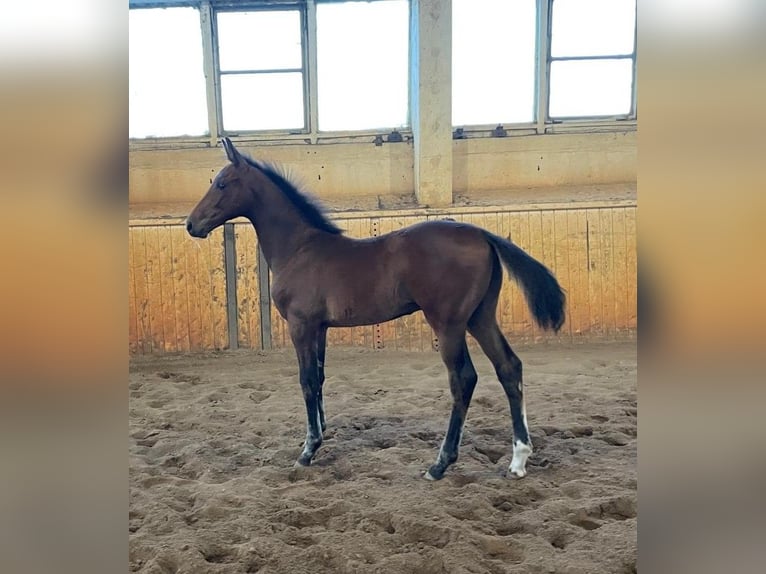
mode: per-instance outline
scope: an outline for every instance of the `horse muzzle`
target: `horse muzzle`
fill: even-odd
[[[208,232],[204,231],[200,226],[195,226],[192,221],[187,218],[186,223],[186,229],[189,234],[193,237],[200,238],[205,238],[208,236]]]

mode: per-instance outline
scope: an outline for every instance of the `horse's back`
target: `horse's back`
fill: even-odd
[[[398,234],[393,240],[402,253],[414,258],[414,262],[418,265],[427,264],[437,266],[451,265],[466,266],[473,268],[478,264],[483,265],[486,261],[492,250],[485,237],[484,230],[471,224],[456,222],[449,220],[437,220],[424,222],[393,232]]]

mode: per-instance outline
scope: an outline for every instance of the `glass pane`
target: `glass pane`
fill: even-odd
[[[304,127],[303,89],[302,73],[287,73],[221,75],[221,86],[223,125],[225,131],[281,130],[300,129]]]
[[[535,0],[519,0],[511,2],[507,0],[453,0],[452,83],[452,123],[457,126],[486,124],[530,122],[534,120],[536,17]]]
[[[354,130],[407,126],[408,119],[409,3],[405,0],[392,0],[384,2],[356,2],[317,5],[317,28],[319,129],[325,131]]]
[[[168,9],[145,9],[129,11],[129,136],[132,138],[205,135],[208,131],[207,108],[199,13],[194,8],[172,8]]]
[[[551,65],[549,116],[554,117],[604,116],[625,115],[630,112],[632,91],[632,59],[622,59],[620,60],[598,60],[554,61]]]
[[[221,71],[251,70],[296,69],[302,67],[301,28],[300,12],[296,10],[284,11],[222,12],[217,13],[218,46],[219,50],[219,63]]]
[[[633,53],[636,9],[636,0],[554,0],[551,45],[551,53],[553,57],[571,56],[624,55]]]

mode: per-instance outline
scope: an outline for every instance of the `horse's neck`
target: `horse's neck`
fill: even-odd
[[[278,188],[274,187],[261,195],[262,199],[258,201],[253,213],[248,216],[255,229],[261,249],[272,272],[277,273],[317,230],[306,222],[295,206]]]

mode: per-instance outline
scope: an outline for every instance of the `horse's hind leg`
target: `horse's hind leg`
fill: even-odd
[[[528,431],[523,393],[522,370],[522,363],[513,351],[497,325],[494,314],[495,305],[480,306],[469,322],[468,330],[478,341],[482,349],[493,364],[498,378],[507,396],[509,402],[512,420],[514,440],[513,456],[509,469],[511,473],[519,477],[526,476],[526,462],[532,451],[532,446]]]
[[[303,466],[308,466],[322,442],[322,432],[320,420],[319,399],[321,392],[319,377],[318,356],[318,350],[319,330],[296,320],[288,320],[291,338],[295,348],[299,364],[299,376],[307,413],[307,433],[303,451],[298,459],[297,463]]]
[[[447,432],[444,439],[436,461],[425,474],[425,478],[432,480],[437,480],[442,478],[447,467],[456,461],[458,457],[458,452],[463,426],[471,399],[477,380],[477,374],[471,360],[465,341],[465,329],[460,329],[452,332],[442,333],[436,332],[439,337],[441,356],[448,370],[450,388],[453,399],[453,405]]]

